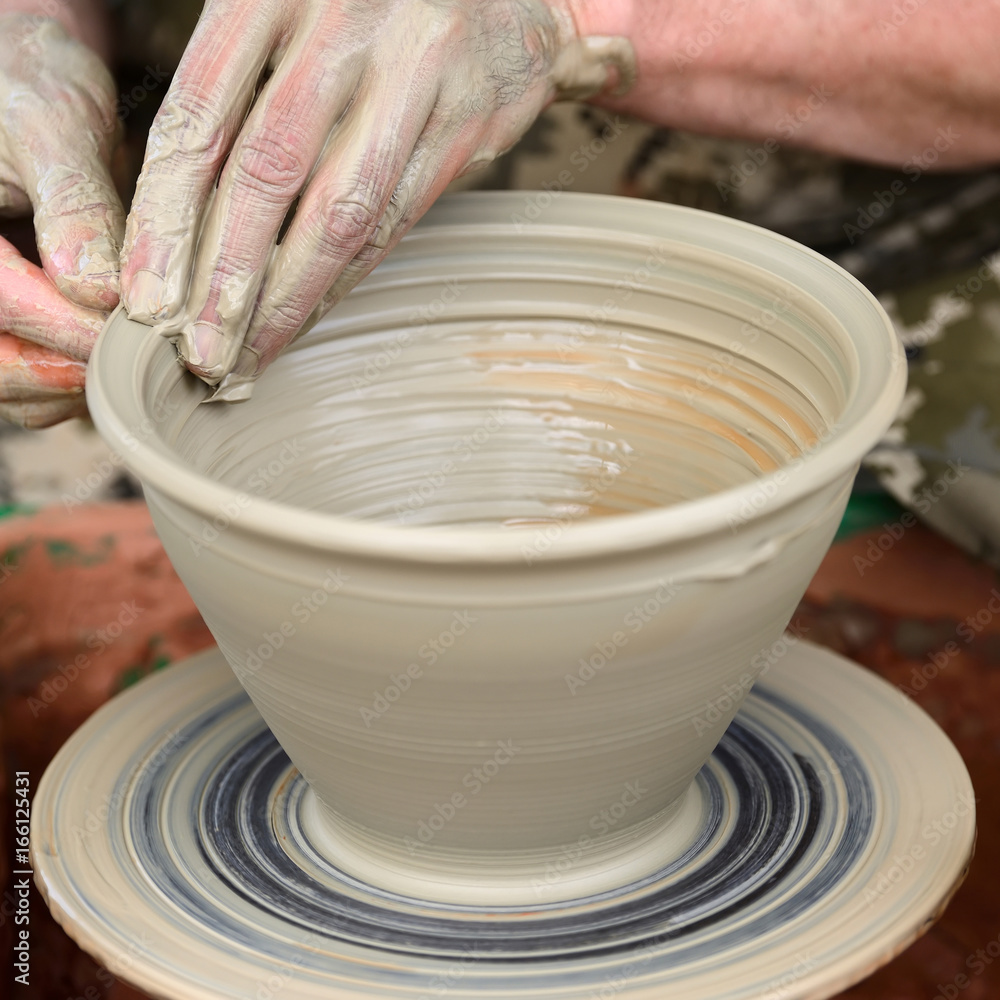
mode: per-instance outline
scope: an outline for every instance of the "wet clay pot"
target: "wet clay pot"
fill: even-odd
[[[696,211],[622,199],[564,194],[544,205],[530,192],[459,196],[438,205],[379,269],[277,360],[244,403],[205,403],[212,391],[182,370],[169,343],[118,313],[97,344],[88,375],[88,402],[99,430],[140,479],[165,548],[240,681],[313,791],[302,821],[336,864],[368,882],[420,898],[513,905],[573,898],[638,879],[678,853],[702,812],[691,782],[782,641],[782,631],[836,531],[859,460],[887,428],[901,399],[906,371],[890,322],[864,287],[821,256],[764,230]]]

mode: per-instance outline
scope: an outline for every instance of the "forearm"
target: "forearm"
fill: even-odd
[[[590,35],[623,34],[632,41],[638,64],[637,84],[623,98],[598,98],[600,104],[662,124],[706,133],[788,143],[895,166],[903,165],[937,143],[936,167],[957,168],[1000,162],[1000,4],[994,0],[677,0],[569,0],[579,33]]]
[[[71,36],[86,44],[100,55],[105,62],[109,61],[111,54],[111,33],[107,6],[104,0],[0,0],[0,15],[21,13],[50,18],[59,22]]]

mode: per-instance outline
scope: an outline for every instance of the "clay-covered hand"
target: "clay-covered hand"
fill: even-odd
[[[127,226],[122,273],[123,300],[131,318],[152,324],[175,341],[188,366],[228,398],[238,398],[299,330],[319,317],[379,262],[454,177],[488,163],[515,143],[549,102],[561,96],[586,96],[631,83],[631,48],[624,38],[579,38],[564,0],[402,0],[209,0],[151,132],[142,174]]]
[[[113,80],[98,56],[51,19],[21,14],[0,15],[0,216],[34,215],[35,233],[42,269],[24,259],[10,243],[0,238],[0,416],[26,426],[45,426],[84,412],[83,367],[106,314],[118,301],[118,259],[124,225],[124,213],[109,172],[110,158],[119,133]]]

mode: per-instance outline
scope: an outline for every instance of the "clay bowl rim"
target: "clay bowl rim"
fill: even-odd
[[[562,192],[558,205],[560,217],[604,213],[618,219],[634,214],[696,218],[700,230],[749,234],[765,253],[769,248],[818,265],[855,298],[842,312],[867,306],[870,322],[839,316],[862,363],[880,360],[883,370],[866,409],[859,412],[859,377],[821,446],[764,476],[708,496],[655,509],[563,525],[557,542],[531,562],[579,560],[685,542],[731,529],[734,518],[744,524],[763,519],[827,485],[856,465],[888,428],[902,400],[906,382],[906,365],[893,325],[873,294],[846,270],[810,248],[761,227],[697,209],[616,196]],[[108,319],[92,353],[87,372],[86,394],[93,421],[102,436],[143,484],[211,520],[243,493],[186,467],[155,433],[138,440],[133,429],[150,417],[141,393],[143,377],[158,354],[175,351],[169,341],[150,333],[149,327],[128,319],[120,306]],[[528,565],[523,550],[536,528],[520,529],[398,525],[317,512],[258,497],[245,497],[239,514],[227,528],[310,549],[398,562]],[[399,252],[429,231],[444,232],[476,224],[472,216],[495,216],[492,223],[510,226],[511,208],[524,207],[529,191],[464,193],[443,197],[394,252],[398,265],[404,256]],[[547,212],[547,224],[537,226],[538,233],[565,228]],[[788,287],[814,301],[816,296],[784,277]],[[120,404],[135,411],[136,421],[123,420]],[[752,500],[771,487],[767,502],[755,506]],[[629,230],[604,224],[620,234]],[[884,334],[884,342],[876,343],[875,333]]]

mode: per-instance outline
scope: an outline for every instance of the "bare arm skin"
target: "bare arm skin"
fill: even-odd
[[[624,34],[632,41],[638,63],[637,84],[624,98],[598,98],[599,104],[661,124],[716,135],[761,140],[772,137],[784,140],[780,124],[786,115],[806,115],[801,109],[823,103],[789,136],[789,143],[897,168],[939,139],[939,129],[950,131],[951,141],[937,162],[937,169],[958,169],[1000,162],[1000,2],[996,0],[568,0],[580,34]]]

